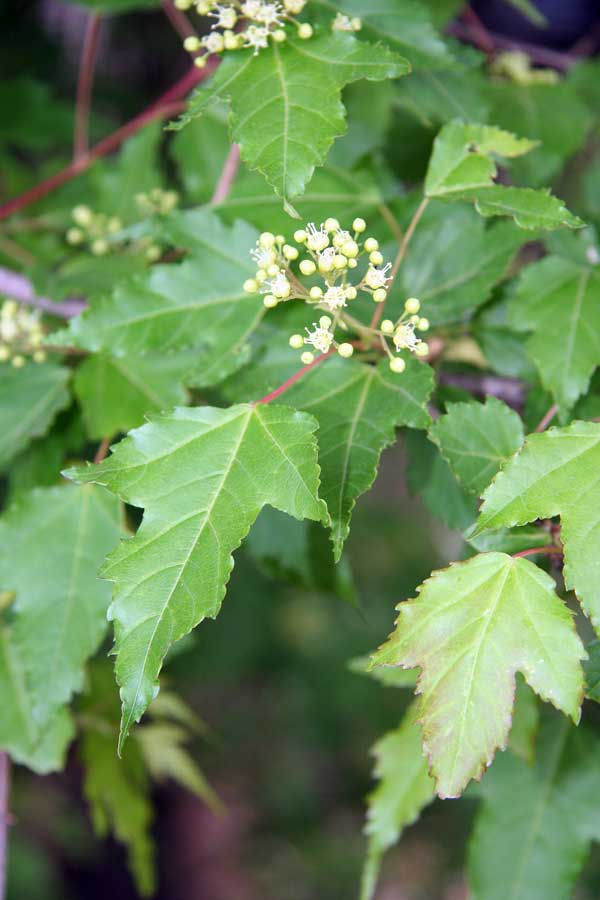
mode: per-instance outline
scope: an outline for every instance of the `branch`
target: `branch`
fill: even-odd
[[[196,37],[197,33],[185,14],[175,6],[172,0],[163,0],[162,8],[174,29],[184,41],[186,37]]]
[[[536,432],[543,432],[554,418],[558,411],[558,407],[556,404],[552,404],[535,429]]]
[[[440,383],[463,389],[477,396],[485,397],[491,395],[503,400],[508,405],[518,410],[523,408],[525,397],[525,385],[519,379],[485,374],[474,374],[439,372],[438,379]]]
[[[28,305],[62,318],[70,318],[79,314],[87,305],[85,301],[75,298],[60,302],[55,302],[49,298],[36,296],[31,282],[25,277],[21,275],[0,267],[0,294],[4,294],[22,305]]]
[[[216,205],[224,201],[229,194],[238,171],[240,162],[240,148],[238,144],[232,144],[228,155],[226,159],[211,201],[211,205]]]
[[[181,111],[181,100],[200,82],[213,72],[220,60],[216,59],[210,61],[204,69],[193,68],[155,102],[139,115],[96,144],[92,149],[64,169],[0,207],[0,221],[40,199],[89,168],[94,161],[113,151],[124,141],[154,120],[168,117]]]
[[[330,350],[328,352],[317,357],[313,362],[297,371],[280,386],[268,394],[258,400],[254,401],[251,405],[253,406],[270,403],[290,388],[309,371],[333,354],[336,351]]]
[[[74,134],[73,159],[75,161],[84,156],[88,149],[89,127],[89,117],[95,67],[102,21],[100,14],[89,14],[81,55],[76,100]]]
[[[493,43],[494,49],[502,49],[525,52],[532,61],[540,65],[548,66],[565,71],[581,61],[581,56],[577,56],[571,53],[564,53],[533,44],[513,40],[493,32],[486,31],[486,35]],[[455,20],[447,27],[447,33],[463,41],[473,42],[473,29]]]

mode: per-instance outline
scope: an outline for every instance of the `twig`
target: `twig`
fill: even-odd
[[[180,10],[176,8],[172,0],[163,0],[162,8],[174,29],[180,36],[183,40],[187,37],[197,37],[196,32],[186,15]]]
[[[532,61],[540,65],[549,66],[564,71],[581,61],[581,56],[577,56],[572,53],[564,53],[533,44],[513,40],[488,30],[486,33],[493,43],[495,49],[518,50],[527,54]],[[472,30],[462,22],[454,21],[446,29],[447,33],[459,39],[472,42],[473,36]]]
[[[297,371],[280,386],[268,394],[258,400],[254,401],[251,405],[253,406],[270,403],[290,388],[309,371],[322,362],[335,352],[331,350],[317,357],[313,362]]]
[[[8,834],[8,827],[10,823],[9,807],[10,789],[10,758],[6,752],[1,752],[0,755],[0,900],[4,900],[6,893],[6,872],[7,856]]]
[[[136,117],[99,142],[88,152],[62,170],[0,207],[0,221],[40,199],[89,168],[94,161],[111,152],[127,139],[152,121],[176,114],[182,108],[180,100],[201,81],[213,72],[220,59],[210,60],[204,69],[200,70],[194,67],[153,104]]]
[[[94,458],[94,463],[99,464],[106,456],[108,452],[110,446],[111,436],[102,439],[101,443],[100,443]]]
[[[535,432],[543,432],[554,418],[558,411],[558,407],[556,404],[552,404],[535,429]]]
[[[410,241],[419,222],[429,202],[429,197],[423,197],[415,211],[400,244],[399,249],[392,266],[390,276],[392,283],[406,254]],[[382,315],[385,304],[385,301],[378,304],[371,321],[370,328],[376,328]]]
[[[402,243],[403,237],[402,231],[394,215],[388,206],[384,202],[377,208],[382,217],[386,222],[399,246]]]
[[[76,98],[73,153],[73,160],[76,161],[88,151],[89,128],[89,118],[95,67],[102,21],[101,15],[91,13],[88,18],[81,55]]]
[[[55,302],[49,298],[36,296],[31,282],[24,276],[0,267],[0,292],[21,304],[31,306],[61,318],[70,318],[79,314],[87,305],[85,301],[75,298],[59,302]]]
[[[463,17],[466,23],[466,26],[472,38],[472,42],[488,56],[493,55],[495,48],[493,40],[487,29],[477,14],[471,7],[467,5],[463,13]]]
[[[240,160],[240,148],[238,144],[232,144],[222,170],[211,201],[211,205],[216,205],[224,201],[230,193],[232,186],[239,168]]]
[[[440,371],[437,376],[439,383],[461,388],[477,396],[485,397],[491,395],[503,400],[508,405],[518,410],[522,409],[525,397],[525,386],[519,379],[485,374],[474,374],[446,372]]]
[[[541,546],[523,550],[512,555],[513,558],[521,558],[537,554],[554,555],[562,555],[563,551],[559,548],[552,546]]]

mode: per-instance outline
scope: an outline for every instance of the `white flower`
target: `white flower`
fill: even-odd
[[[266,269],[270,265],[274,264],[276,260],[276,255],[272,249],[268,249],[258,246],[257,248],[250,251],[250,256],[256,264],[258,268]]]
[[[258,54],[259,50],[268,47],[269,30],[267,28],[250,25],[243,34],[244,40],[244,47],[254,47],[254,55]]]
[[[330,286],[324,294],[321,301],[330,311],[334,312],[343,307],[347,306],[348,295],[345,287],[341,286]]]
[[[385,288],[391,277],[387,275],[388,270],[391,269],[391,263],[387,263],[385,267],[379,268],[370,265],[364,279],[366,285],[374,290],[380,288]]]
[[[285,299],[290,296],[291,286],[287,278],[283,269],[273,278],[265,281],[261,291],[273,294],[277,299]]]
[[[209,13],[210,16],[218,19],[212,27],[213,28],[222,28],[227,30],[231,30],[235,27],[237,20],[237,14],[235,9],[231,6],[216,5],[215,12]]]
[[[269,3],[264,1],[260,6],[260,8],[253,18],[269,28],[279,27],[283,24],[283,20],[281,17],[283,11],[280,4],[276,2]]]
[[[408,322],[398,326],[393,336],[393,340],[396,350],[408,349],[411,353],[416,349],[417,345],[421,343],[420,339],[415,334],[415,328],[413,324]]]
[[[241,8],[243,15],[249,18],[254,19],[256,18],[258,12],[260,11],[262,4],[261,0],[247,0],[242,4]]]
[[[326,249],[318,253],[318,267],[321,272],[329,272],[333,268],[336,251],[334,247],[327,247]]]
[[[338,12],[332,23],[332,29],[340,31],[353,32],[361,30],[362,25],[361,20],[357,17],[352,18],[340,12]]]
[[[306,230],[308,235],[306,243],[309,249],[315,252],[319,252],[325,249],[329,243],[329,237],[324,225],[322,223],[317,231],[317,229],[314,223],[307,223]]]
[[[313,324],[314,331],[310,332],[308,328],[304,330],[307,330],[307,336],[304,340],[305,343],[313,346],[314,348],[322,353],[328,353],[334,338],[333,334],[328,329],[314,323]]]
[[[283,0],[284,5],[286,12],[295,15],[301,13],[303,9],[306,4],[306,0]]]
[[[222,52],[224,48],[224,39],[220,33],[213,33],[203,37],[201,42],[206,49],[208,54]]]

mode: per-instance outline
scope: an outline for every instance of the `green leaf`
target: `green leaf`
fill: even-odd
[[[110,832],[127,847],[129,865],[139,891],[144,896],[153,896],[156,884],[153,841],[150,832],[153,816],[149,780],[139,747],[133,741],[126,747],[120,759],[115,752],[115,737],[110,728],[102,730],[89,727],[84,729],[79,748],[84,771],[83,790],[89,805],[95,831],[102,838]]]
[[[175,405],[187,403],[187,395],[181,380],[193,366],[193,355],[189,352],[160,354],[155,352],[139,357],[130,356],[118,357],[103,353],[90,356],[78,369],[75,377],[74,388],[82,409],[88,435],[95,439],[110,437],[142,424],[147,414],[168,409]]]
[[[273,43],[269,49],[255,55],[249,50],[230,55],[223,60],[209,86],[195,93],[178,127],[182,127],[218,99],[229,99],[231,103],[231,140],[240,144],[242,158],[253,169],[258,170],[286,203],[292,198],[303,193],[315,167],[322,164],[335,138],[345,132],[345,112],[341,100],[341,90],[346,84],[360,79],[381,80],[407,74],[410,69],[408,62],[385,48],[364,43],[347,34],[336,32],[306,41],[288,39],[284,45]]]
[[[534,693],[525,682],[521,675],[517,675],[515,699],[509,743],[509,748],[511,752],[532,766],[535,762],[536,748],[536,740],[538,732],[540,718],[538,701]]]
[[[524,439],[522,422],[518,414],[497,398],[489,397],[484,404],[474,402],[449,404],[446,413],[430,426],[429,433],[456,475],[467,490],[479,496],[505,460],[519,449]]]
[[[319,423],[319,460],[321,467],[321,495],[327,504],[331,519],[332,538],[336,562],[340,558],[343,545],[348,534],[352,511],[358,497],[370,488],[375,478],[382,450],[394,442],[395,428],[405,425],[415,428],[426,428],[430,421],[426,405],[433,388],[432,368],[410,359],[401,377],[391,373],[386,359],[375,367],[352,361],[331,359],[309,372],[286,393],[287,402],[315,416]]]
[[[69,402],[67,384],[70,374],[68,369],[52,364],[37,365],[32,363],[27,365],[21,370],[5,364],[0,366],[0,468],[4,467],[16,453],[23,449],[32,438],[45,434],[58,411],[65,408]]]
[[[473,189],[489,187],[497,173],[496,166],[491,157],[493,154],[506,158],[513,158],[528,152],[536,146],[536,142],[521,138],[494,126],[466,124],[456,120],[445,125],[438,134],[435,141],[426,177],[425,192],[428,197],[444,197],[462,194]]]
[[[27,659],[16,641],[9,626],[0,625],[0,689],[3,699],[0,709],[0,746],[16,762],[27,766],[38,774],[43,774],[63,768],[67,749],[74,734],[74,728],[70,716],[64,708],[59,709],[41,728],[36,722],[33,713],[36,699],[27,686],[25,666]]]
[[[52,340],[66,342],[92,351],[105,350],[117,356],[145,354],[153,350],[163,352],[194,346],[198,348],[198,359],[193,383],[199,386],[218,382],[246,362],[249,354],[248,337],[261,320],[264,310],[261,299],[243,292],[243,283],[255,270],[247,253],[257,237],[255,231],[241,222],[228,229],[209,210],[171,216],[165,227],[170,237],[192,250],[189,259],[178,265],[157,265],[145,274],[120,284],[111,296],[102,300],[70,322],[68,330],[52,334]]]
[[[440,203],[433,203],[428,206],[411,243],[410,250],[398,274],[393,289],[393,308],[399,315],[406,296],[415,296],[420,299],[425,313],[432,323],[439,324],[463,319],[488,299],[494,286],[505,277],[510,263],[517,250],[529,237],[509,222],[498,223],[489,228],[471,207],[463,204],[450,206]],[[430,251],[433,245],[436,249],[435,255]]]
[[[408,59],[415,69],[444,68],[455,64],[455,59],[448,46],[434,26],[432,20],[432,13],[425,4],[414,0],[371,0],[367,6],[363,0],[313,0],[314,6],[318,5],[332,11],[339,9],[350,15],[359,16],[362,22],[361,35],[373,41],[382,41]]]
[[[348,665],[349,670],[357,674],[366,675],[384,686],[404,688],[415,688],[417,681],[418,670],[408,670],[397,667],[381,667],[371,668],[371,657],[365,656],[363,657],[357,657],[351,660]]]
[[[418,495],[431,515],[442,520],[449,528],[463,531],[474,523],[476,515],[476,503],[472,496],[462,489],[446,461],[437,448],[424,434],[415,431],[404,434],[404,441],[408,455],[408,468],[407,473],[408,483],[412,493]]]
[[[600,425],[592,422],[577,421],[565,428],[552,428],[543,433],[529,435],[521,452],[506,465],[483,495],[484,501],[474,536],[487,529],[528,523],[537,519],[561,515],[561,540],[564,550],[564,578],[567,589],[573,589],[597,631],[600,631],[600,597],[598,591],[598,580],[600,576],[600,539],[597,526],[599,521],[598,467],[600,463]]]
[[[498,759],[478,790],[483,800],[469,848],[469,875],[473,895],[482,900],[565,900],[572,897],[576,878],[584,863],[591,840],[600,840],[600,821],[597,798],[600,787],[600,766],[597,735],[582,726],[576,729],[556,716],[545,716],[542,721],[535,768],[507,753]]]
[[[567,414],[579,397],[587,391],[591,376],[600,362],[600,274],[593,265],[581,265],[562,257],[550,256],[525,268],[518,283],[518,288],[509,305],[510,324],[517,330],[531,332],[526,347],[539,372],[543,386],[550,391],[562,412]]]
[[[97,648],[106,631],[106,613],[110,598],[110,588],[96,577],[96,571],[103,558],[121,535],[119,505],[115,498],[103,491],[90,487],[63,486],[36,489],[25,495],[5,514],[0,524],[0,585],[16,594],[13,612],[12,639],[23,662],[25,682],[31,697],[31,719],[42,730],[60,706],[69,702],[73,694],[82,689],[84,664]]]
[[[425,181],[425,196],[449,199],[468,199],[473,201],[478,212],[485,216],[502,215],[511,216],[519,227],[528,229],[543,228],[550,229],[565,225],[574,229],[584,224],[569,212],[562,202],[545,190],[537,191],[493,184],[498,170],[492,157],[513,158],[528,153],[537,143],[525,138],[519,138],[494,126],[465,124],[457,120],[445,125],[436,137]]]
[[[536,693],[578,722],[583,688],[580,660],[586,655],[567,608],[557,596],[553,579],[527,560],[494,552],[483,554],[435,573],[420,587],[418,599],[401,603],[395,631],[374,657],[374,665],[400,665],[407,668],[422,667],[417,689],[421,697],[419,716],[423,729],[423,739],[440,797],[457,797],[471,778],[480,779],[498,747],[506,747],[515,690],[515,673],[519,670]]]
[[[239,545],[266,503],[298,518],[325,519],[324,504],[316,498],[319,479],[316,443],[313,434],[316,424],[312,417],[282,407],[237,405],[229,409],[204,408],[178,409],[133,431],[101,465],[70,471],[68,475],[80,481],[102,483],[129,503],[145,509],[144,518],[135,538],[122,542],[104,564],[102,575],[115,583],[115,593],[109,616],[115,621],[117,679],[122,688],[123,716],[120,740],[121,747],[133,722],[138,721],[157,691],[157,678],[165,655],[170,646],[206,617],[217,616],[233,564],[231,554]]]
[[[408,709],[400,726],[387,734],[372,748],[376,759],[374,775],[380,782],[368,798],[366,833],[368,837],[368,851],[362,878],[360,900],[371,900],[374,894],[382,855],[398,841],[403,830],[417,820],[423,808],[429,804],[435,795],[435,784],[428,772],[427,761],[424,756],[420,729],[417,723],[417,704],[413,703]]]
[[[410,77],[396,84],[396,101],[398,106],[413,114],[423,126],[430,128],[435,125],[442,124],[459,116],[463,121],[480,122],[488,120],[490,104],[488,97],[488,84],[482,74],[476,69],[460,69],[456,71],[449,70],[437,71],[426,70],[413,72]]]
[[[586,698],[600,703],[600,640],[595,640],[585,646],[588,654],[588,659],[583,662],[584,673],[586,682],[585,691]]]
[[[592,118],[572,86],[564,81],[553,85],[533,84],[516,84],[509,81],[494,80],[488,86],[487,94],[492,104],[490,119],[499,126],[539,142],[539,146],[524,158],[515,161],[510,173],[519,180],[534,186],[547,184],[560,169],[566,160],[584,144],[587,132],[592,122]]]
[[[230,147],[227,129],[226,104],[221,104],[205,111],[204,115],[188,123],[187,127],[174,135],[169,144],[169,150],[178,167],[178,172],[188,198],[195,203],[208,203],[212,197]],[[262,179],[258,179],[261,188],[265,188]],[[236,181],[244,174],[239,172]],[[247,220],[246,215],[239,216]]]

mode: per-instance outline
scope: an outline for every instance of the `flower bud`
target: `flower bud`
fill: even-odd
[[[424,357],[428,355],[429,351],[429,345],[425,342],[419,342],[416,346],[414,351],[416,355],[420,357]]]
[[[186,51],[192,53],[197,52],[200,48],[201,45],[198,37],[194,35],[189,35],[191,36],[186,37],[183,43],[183,46]]]
[[[369,253],[370,253],[379,249],[379,243],[375,238],[369,237],[364,242],[364,250]]]
[[[296,350],[301,349],[304,345],[304,337],[300,334],[293,334],[289,339],[289,344],[291,348]]]
[[[302,363],[305,365],[310,365],[314,360],[314,355],[311,351],[306,351],[302,353],[300,358]]]
[[[386,319],[381,322],[380,330],[385,334],[393,334],[394,330],[394,324],[392,320]]]
[[[369,256],[369,261],[375,266],[380,266],[383,262],[383,257],[381,253],[377,250],[371,252]]]
[[[263,303],[264,307],[268,309],[275,308],[278,304],[278,299],[274,295],[270,294],[266,294],[263,299]]]
[[[366,223],[364,219],[360,218],[355,218],[352,224],[353,230],[358,233],[363,233],[366,229]]]
[[[332,321],[330,317],[325,315],[321,317],[320,318],[319,323],[321,328],[328,329],[329,329],[330,326]]]
[[[351,258],[355,258],[359,253],[359,249],[357,243],[353,240],[349,240],[344,243],[341,249],[343,254],[347,257]]]
[[[323,291],[321,287],[317,286],[310,287],[309,295],[311,299],[315,300],[319,300],[323,295]]]
[[[419,312],[420,306],[420,301],[416,298],[408,298],[405,302],[405,309],[407,313],[411,314],[415,314]]]
[[[400,357],[395,357],[389,360],[389,366],[391,371],[397,374],[404,372],[406,365],[405,361]]]
[[[382,288],[378,288],[373,293],[373,300],[378,303],[385,301],[387,297],[387,291]]]
[[[256,280],[250,278],[245,281],[243,285],[244,291],[250,294],[255,294],[258,290],[258,284]]]
[[[293,236],[295,241],[298,243],[303,244],[306,242],[308,236],[306,231],[304,229],[300,229],[295,231]]]
[[[327,231],[330,232],[338,231],[340,227],[339,221],[336,218],[330,217],[326,219],[324,224]]]
[[[286,244],[283,247],[283,256],[287,259],[292,261],[297,259],[299,255],[299,251],[295,248],[290,245]]]
[[[300,262],[299,267],[301,273],[307,276],[313,275],[316,270],[316,266],[312,260],[305,259]]]
[[[275,242],[275,235],[269,232],[263,232],[260,236],[258,242],[260,246],[266,249],[270,249],[274,246]]]
[[[418,321],[416,326],[418,330],[424,332],[428,330],[430,326],[429,320],[426,318],[420,318]]]
[[[313,29],[311,25],[307,23],[301,23],[298,28],[298,37],[303,40],[310,39],[313,35]]]
[[[345,342],[338,346],[338,354],[344,358],[349,358],[353,355],[354,347],[349,343]]]

